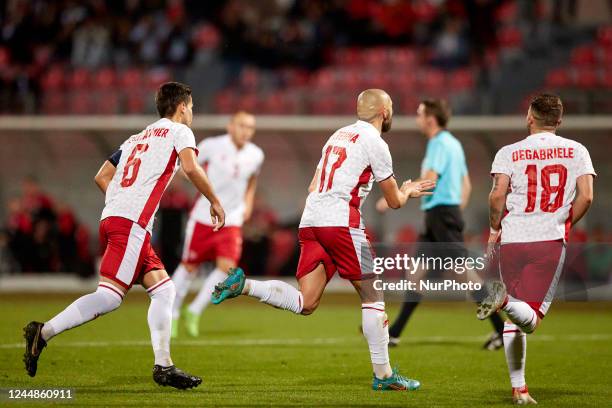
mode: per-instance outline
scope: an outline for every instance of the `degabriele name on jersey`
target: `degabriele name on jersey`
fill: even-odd
[[[574,158],[574,148],[570,147],[559,147],[555,148],[529,149],[522,149],[516,150],[512,152],[512,161],[514,162],[524,160],[540,160],[563,159],[570,159]]]

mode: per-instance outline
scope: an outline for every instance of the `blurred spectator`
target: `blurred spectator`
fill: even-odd
[[[5,244],[1,247],[10,252],[10,258],[17,264],[12,267],[24,272],[78,272],[83,276],[93,273],[93,267],[89,245],[89,233],[78,221],[72,209],[64,204],[55,205],[51,197],[43,191],[37,181],[32,177],[26,177],[22,182],[22,189],[21,196],[10,199],[7,204],[7,218],[4,223],[3,232],[1,238]]]
[[[73,35],[73,40],[71,61],[74,67],[83,67],[94,68],[103,65],[109,61],[110,53],[110,33],[108,28],[102,24],[102,20],[92,18],[88,18],[80,27],[76,29]]]
[[[454,16],[446,20],[443,30],[438,35],[434,41],[433,50],[432,63],[440,68],[453,69],[465,65],[469,62],[469,46],[465,34],[462,21]]]

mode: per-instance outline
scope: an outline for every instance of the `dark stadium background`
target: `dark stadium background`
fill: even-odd
[[[586,144],[599,175],[593,208],[573,233],[578,242],[611,242],[611,201],[612,105],[612,4],[603,0],[465,0],[418,0],[408,1],[332,0],[197,1],[193,0],[75,1],[2,1],[0,5],[0,275],[21,272],[67,272],[93,276],[97,251],[97,222],[104,202],[92,179],[99,165],[122,141],[154,119],[153,93],[160,83],[171,79],[186,82],[194,88],[195,115],[196,138],[222,133],[227,114],[241,108],[257,113],[260,127],[254,141],[266,152],[254,219],[245,227],[246,243],[244,264],[254,272],[292,275],[295,261],[296,229],[310,178],[325,139],[336,127],[353,121],[356,95],[366,87],[386,88],[394,99],[395,129],[388,137],[398,178],[417,178],[425,145],[412,120],[420,97],[447,97],[455,111],[449,127],[464,143],[475,190],[466,213],[468,241],[480,243],[487,228],[487,200],[490,162],[497,148],[525,136],[524,117],[530,96],[545,89],[561,94],[568,115],[560,133]],[[179,178],[165,196],[158,218],[155,242],[170,272],[177,259],[184,220],[195,191]],[[377,242],[414,241],[423,220],[416,204],[383,217],[372,209],[377,194],[376,187],[364,213]],[[598,260],[609,270],[609,253]]]
[[[486,351],[481,347],[491,334],[491,324],[475,319],[476,307],[464,292],[427,293],[403,334],[401,346],[390,349],[391,360],[404,374],[423,383],[418,393],[373,393],[358,297],[347,280],[332,279],[317,311],[308,318],[270,308],[246,297],[208,308],[202,316],[200,337],[189,337],[183,324],[171,345],[173,361],[185,371],[204,377],[202,386],[182,393],[151,382],[151,343],[147,320],[148,295],[137,285],[116,311],[53,339],[39,362],[37,377],[26,376],[22,327],[30,320],[47,320],[97,284],[98,222],[105,200],[92,180],[101,164],[125,139],[156,120],[154,94],[159,84],[169,80],[183,81],[193,87],[195,139],[223,133],[230,113],[242,108],[256,114],[258,127],[254,140],[265,152],[253,219],[244,226],[243,265],[249,273],[266,273],[296,286],[297,226],[311,178],[326,138],[337,128],[355,121],[355,101],[360,90],[373,87],[386,89],[394,101],[393,130],[387,136],[398,180],[418,177],[427,139],[416,128],[415,113],[421,97],[448,98],[454,111],[449,128],[463,142],[474,191],[465,213],[466,239],[476,256],[482,256],[487,235],[491,161],[499,147],[526,137],[525,115],[531,96],[547,90],[561,95],[566,109],[560,133],[587,146],[597,173],[593,206],[571,234],[564,277],[550,311],[538,332],[529,336],[527,375],[530,393],[545,407],[605,407],[612,401],[612,204],[612,0],[0,0],[0,361],[0,406],[11,405],[5,396],[10,389],[72,388],[74,400],[50,400],[22,405],[131,406],[466,407],[506,407],[512,401],[503,351]],[[375,185],[363,213],[379,255],[411,252],[424,219],[417,202],[381,216],[373,207],[381,192]],[[195,189],[177,174],[162,202],[152,240],[170,274],[178,261],[187,212],[195,197]],[[404,292],[385,293],[388,319],[396,318]]]

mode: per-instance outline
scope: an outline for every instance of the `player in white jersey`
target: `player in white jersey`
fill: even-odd
[[[104,252],[100,266],[100,281],[96,291],[79,298],[60,313],[45,323],[31,322],[25,327],[26,349],[24,360],[28,374],[33,377],[36,373],[39,355],[51,338],[67,330],[81,325],[118,308],[124,296],[134,283],[139,283],[146,289],[151,301],[148,313],[148,321],[155,360],[153,372],[153,380],[161,385],[184,389],[198,386],[202,380],[175,367],[170,356],[170,337],[172,304],[175,296],[175,288],[150,243],[153,220],[163,193],[180,165],[182,169],[199,191],[212,203],[210,212],[216,230],[224,224],[224,212],[202,168],[197,162],[196,154],[197,150],[193,133],[189,127],[192,121],[192,106],[191,89],[187,86],[173,81],[159,87],[156,97],[157,110],[161,118],[139,133],[130,137],[121,146],[102,166],[95,178],[96,183],[106,196],[106,204],[102,214],[100,226],[100,237]]]
[[[230,268],[235,268],[240,260],[242,248],[242,225],[250,216],[252,212],[258,176],[264,157],[263,151],[250,141],[255,134],[255,116],[241,110],[233,115],[227,127],[228,133],[221,136],[206,138],[198,146],[198,161],[206,170],[211,183],[226,213],[226,223],[222,230],[214,232],[214,226],[210,216],[210,204],[205,198],[200,197],[191,211],[186,230],[182,261],[172,276],[177,292],[173,310],[172,338],[177,337],[181,305],[202,262],[215,262],[215,268],[206,278],[197,296],[184,312],[184,321],[188,334],[195,337],[199,335],[199,322],[202,311],[209,304],[214,286],[226,278]]]
[[[390,367],[388,349],[388,322],[382,292],[373,289],[372,248],[364,230],[361,208],[376,179],[389,206],[395,209],[402,207],[409,198],[427,195],[424,191],[434,187],[435,183],[428,180],[417,182],[406,181],[398,188],[393,172],[391,155],[387,144],[380,135],[390,130],[392,118],[392,103],[388,94],[382,90],[372,89],[360,93],[357,103],[358,122],[335,131],[323,148],[322,155],[309,188],[309,192],[299,229],[301,252],[296,274],[300,290],[282,281],[261,281],[246,279],[243,272],[239,269],[232,271],[226,280],[215,288],[212,301],[216,305],[225,299],[243,294],[254,297],[267,304],[299,314],[308,315],[315,312],[327,283],[337,271],[341,277],[350,280],[362,299],[362,318],[363,332],[368,342],[374,374],[373,390],[416,390],[420,385],[418,381],[405,378]]]
[[[593,197],[593,179],[596,174],[587,149],[579,143],[556,135],[557,129],[561,122],[563,107],[561,101],[557,96],[544,94],[536,96],[532,101],[527,116],[527,123],[530,136],[518,142],[504,147],[498,152],[492,165],[493,187],[489,197],[490,209],[490,245],[500,241],[499,256],[499,265],[502,282],[494,281],[488,285],[489,294],[479,306],[477,315],[481,320],[500,309],[505,311],[509,319],[504,328],[503,340],[512,387],[513,401],[518,404],[536,403],[529,394],[525,380],[526,334],[534,331],[546,314],[554,295],[563,266],[570,227],[580,220],[590,207]]]

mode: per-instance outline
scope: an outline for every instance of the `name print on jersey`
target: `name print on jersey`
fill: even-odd
[[[142,141],[148,139],[152,137],[157,137],[166,138],[167,134],[168,134],[169,130],[168,128],[149,128],[151,129],[146,129],[140,134],[135,135],[130,138],[129,142],[137,142]]]
[[[516,150],[512,152],[512,161],[514,162],[522,160],[539,160],[562,159],[569,159],[574,158],[574,148],[557,147],[557,148],[528,149],[524,149]]]

